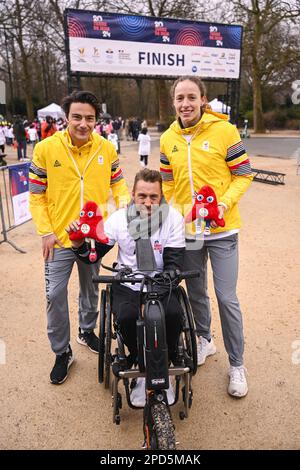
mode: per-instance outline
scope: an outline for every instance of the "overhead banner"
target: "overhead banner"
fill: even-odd
[[[12,198],[13,212],[15,225],[19,225],[31,219],[31,216],[29,208],[29,171],[30,163],[25,163],[23,164],[9,166],[9,172],[10,190]]]
[[[238,79],[240,75],[240,67],[243,26],[198,22],[161,18],[78,10],[66,9],[66,34],[69,44],[70,72],[92,73],[110,75],[162,77],[173,78],[182,75],[196,75],[205,78]]]

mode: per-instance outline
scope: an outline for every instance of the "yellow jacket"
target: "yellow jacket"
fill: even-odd
[[[37,144],[35,148],[29,174],[30,196],[30,210],[39,235],[54,233],[66,248],[72,246],[65,229],[71,221],[79,218],[80,211],[84,203],[90,200],[95,201],[99,206],[103,216],[107,217],[107,203],[111,189],[117,207],[124,205],[131,199],[119,164],[119,160],[113,145],[105,139],[94,132],[87,143],[80,148],[73,146],[67,129],[64,133],[59,132]]]
[[[215,191],[218,202],[223,204],[226,210],[224,217],[226,225],[212,230],[212,234],[239,228],[241,223],[237,202],[248,188],[253,178],[248,157],[236,127],[228,122],[228,116],[208,110],[202,115],[201,119],[194,127],[182,129],[178,121],[173,122],[168,130],[163,133],[160,146],[161,158],[161,172],[163,180],[163,192],[168,202],[173,196],[173,203],[184,216],[191,208],[196,194],[203,185],[210,185]],[[184,135],[190,140],[189,144]]]

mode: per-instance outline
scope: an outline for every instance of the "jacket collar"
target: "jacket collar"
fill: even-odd
[[[229,116],[225,114],[218,113],[211,110],[207,109],[203,114],[200,120],[194,126],[187,128],[182,128],[178,120],[174,121],[170,126],[172,130],[179,134],[184,135],[189,134],[193,135],[197,133],[201,128],[201,130],[206,128],[215,122],[227,121],[229,120]]]
[[[68,129],[64,130],[66,131],[60,133],[60,138],[63,138],[67,143],[69,148],[73,151],[83,150],[83,151],[90,148],[93,143],[95,142],[94,133],[91,134],[89,138],[88,142],[81,146],[80,148],[74,145],[73,144]]]

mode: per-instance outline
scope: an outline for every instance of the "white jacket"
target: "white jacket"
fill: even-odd
[[[140,133],[138,137],[139,147],[139,152],[138,150],[139,155],[143,155],[148,156],[150,153],[150,142],[151,140],[149,135]]]

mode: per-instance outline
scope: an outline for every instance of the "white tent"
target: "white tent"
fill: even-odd
[[[57,119],[61,117],[61,118],[65,118],[65,114],[61,107],[58,105],[54,103],[52,103],[47,106],[37,111],[37,114],[38,118],[46,118],[46,116],[50,116],[53,118]]]
[[[231,107],[229,106],[226,107],[226,104],[220,101],[216,98],[209,102],[209,104],[213,111],[226,114],[230,114]]]

